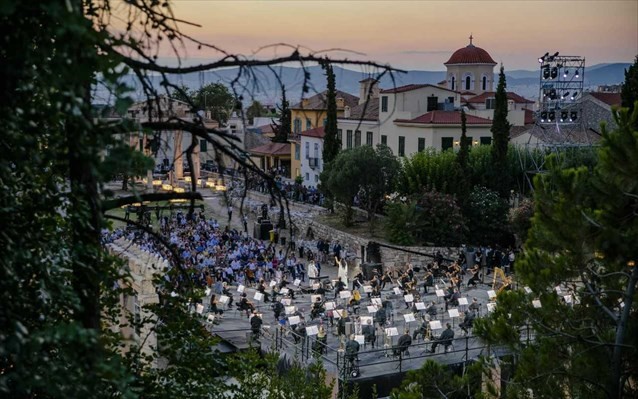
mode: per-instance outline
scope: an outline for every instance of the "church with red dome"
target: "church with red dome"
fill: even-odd
[[[485,92],[489,92],[493,91],[494,85],[494,73],[493,69],[496,63],[487,51],[473,44],[473,36],[470,34],[468,45],[455,51],[451,56],[448,61],[444,63],[447,69],[446,79],[445,84],[448,89],[463,93],[479,95]]]

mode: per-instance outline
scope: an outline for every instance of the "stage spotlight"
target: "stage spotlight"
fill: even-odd
[[[558,75],[558,69],[557,67],[553,67],[551,70],[551,79],[556,79]]]
[[[550,75],[550,70],[549,65],[546,65],[543,70],[543,79],[549,79]]]
[[[579,78],[579,71],[578,68],[575,72],[575,78]]]
[[[569,70],[565,69],[563,75],[564,79],[565,78],[568,76],[569,72]]]
[[[553,56],[554,57],[558,57],[559,53],[560,52],[556,52]]]
[[[574,121],[576,120],[578,115],[576,111],[572,111],[570,114],[570,121]]]
[[[564,92],[561,97],[561,99],[565,99],[565,98],[569,97],[570,92]]]
[[[554,111],[550,111],[548,114],[548,121],[551,122],[555,120],[555,113]]]
[[[561,113],[560,122],[564,122],[568,117],[568,112],[566,111],[562,111]]]
[[[543,63],[545,60],[549,55],[549,54],[547,51],[543,56],[539,57],[539,60],[538,58],[539,63]]]
[[[572,101],[576,99],[575,98],[579,95],[578,94],[577,90],[576,92],[574,92],[570,98]]]
[[[557,98],[557,94],[556,89],[551,89],[549,95],[549,96],[551,100],[555,100]]]
[[[541,122],[545,122],[547,119],[547,113],[548,112],[544,111],[540,113]]]

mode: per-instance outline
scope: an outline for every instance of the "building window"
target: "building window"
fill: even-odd
[[[453,137],[442,137],[441,140],[441,151],[445,151],[449,149],[453,148]]]
[[[346,147],[348,149],[352,148],[353,144],[353,131],[351,130],[347,130]]]
[[[480,137],[480,145],[491,145],[492,139],[493,138],[488,136],[486,137]]]
[[[495,109],[495,98],[491,97],[493,98],[487,98],[485,102],[486,109],[491,110],[491,109]]]
[[[399,136],[398,139],[398,156],[402,156],[401,157],[405,156],[405,137],[403,136]]]
[[[315,174],[314,178],[315,176],[315,183],[318,183],[319,179],[319,175],[317,174]]]
[[[434,96],[430,96],[428,97],[427,98],[427,112],[433,111],[438,109],[438,97]]]
[[[373,145],[373,132],[369,131],[367,132],[366,133],[366,145],[371,146]]]
[[[455,76],[451,76],[451,90],[455,90],[456,82],[455,80]]]
[[[425,138],[418,138],[418,152],[421,152],[425,150]]]
[[[466,76],[465,81],[465,88],[466,90],[470,90],[471,84],[471,78],[470,76]]]
[[[299,134],[301,131],[301,121],[299,118],[295,118],[294,123],[293,131],[295,134]]]
[[[467,73],[465,74],[464,74],[462,83],[464,87],[464,90],[472,90],[473,88],[473,76],[471,73]]]
[[[309,173],[306,173],[305,176],[305,181],[310,182],[310,177]]]
[[[305,144],[305,159],[309,159],[309,144],[311,143],[307,142]]]
[[[306,118],[306,130],[310,130],[312,128],[312,124],[310,119],[308,118]]]
[[[482,79],[482,90],[485,91],[487,90],[487,76],[483,76]]]
[[[340,148],[343,142],[342,135],[342,129],[337,129],[337,137],[339,144]]]
[[[356,147],[360,147],[361,145],[361,131],[357,130],[356,132],[355,130],[355,139],[354,146]]]
[[[388,112],[388,97],[386,96],[382,96],[381,99],[381,112]]]
[[[314,143],[314,158],[319,158],[319,145],[318,143]]]
[[[386,145],[387,147],[387,135],[381,135],[381,143],[382,145]]]
[[[295,143],[294,145],[295,147],[295,160],[300,160],[300,155],[301,147],[300,145]]]
[[[200,142],[200,152],[207,152],[207,140],[203,139],[201,139]]]

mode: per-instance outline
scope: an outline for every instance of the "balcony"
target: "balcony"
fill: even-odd
[[[319,158],[307,158],[308,160],[309,166],[311,169],[315,169],[319,168],[320,162]]]

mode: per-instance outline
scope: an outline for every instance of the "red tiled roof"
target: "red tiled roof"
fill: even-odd
[[[464,95],[476,95],[476,93],[469,91],[464,91],[459,94],[466,96]]]
[[[400,93],[414,90],[426,87],[432,87],[440,90],[444,90],[452,92],[457,93],[456,91],[452,90],[442,87],[430,84],[407,84],[409,85],[400,86],[395,88],[389,89],[385,89],[381,90],[381,93]]]
[[[301,136],[323,138],[325,134],[324,127],[322,126],[320,127],[319,127],[300,132]]]
[[[444,63],[444,65],[465,64],[487,64],[496,65],[496,63],[489,54],[488,52],[483,49],[471,44],[454,52],[448,61]]]
[[[268,125],[258,126],[257,129],[262,133],[260,134],[265,134],[274,133],[273,126],[270,124],[266,124]]]
[[[278,143],[272,142],[250,149],[249,151],[250,153],[260,155],[279,156],[290,155],[291,147],[291,143]]]
[[[293,109],[316,110],[325,110],[327,107],[327,90],[324,91],[308,98],[304,107],[303,105],[304,101],[303,100],[290,108]],[[344,105],[347,106],[353,107],[357,105],[359,101],[358,97],[348,93],[336,89],[336,99],[343,98],[344,100]],[[341,111],[344,107],[338,107]]]
[[[405,123],[428,124],[454,124],[461,125],[461,112],[457,111],[432,111],[413,119],[397,119],[393,121],[396,123]],[[471,115],[466,115],[466,123],[469,125],[474,125],[478,124],[483,125],[491,125],[492,121],[491,120]]]
[[[621,94],[619,93],[609,93],[595,92],[591,92],[590,95],[595,98],[611,106],[617,105],[621,105]]]
[[[485,92],[477,96],[467,99],[467,103],[485,103],[486,99],[495,97],[495,92]],[[512,100],[516,103],[523,103],[521,104],[530,103],[534,103],[534,101],[526,99],[518,94],[511,92],[507,92],[507,96],[508,100]]]

